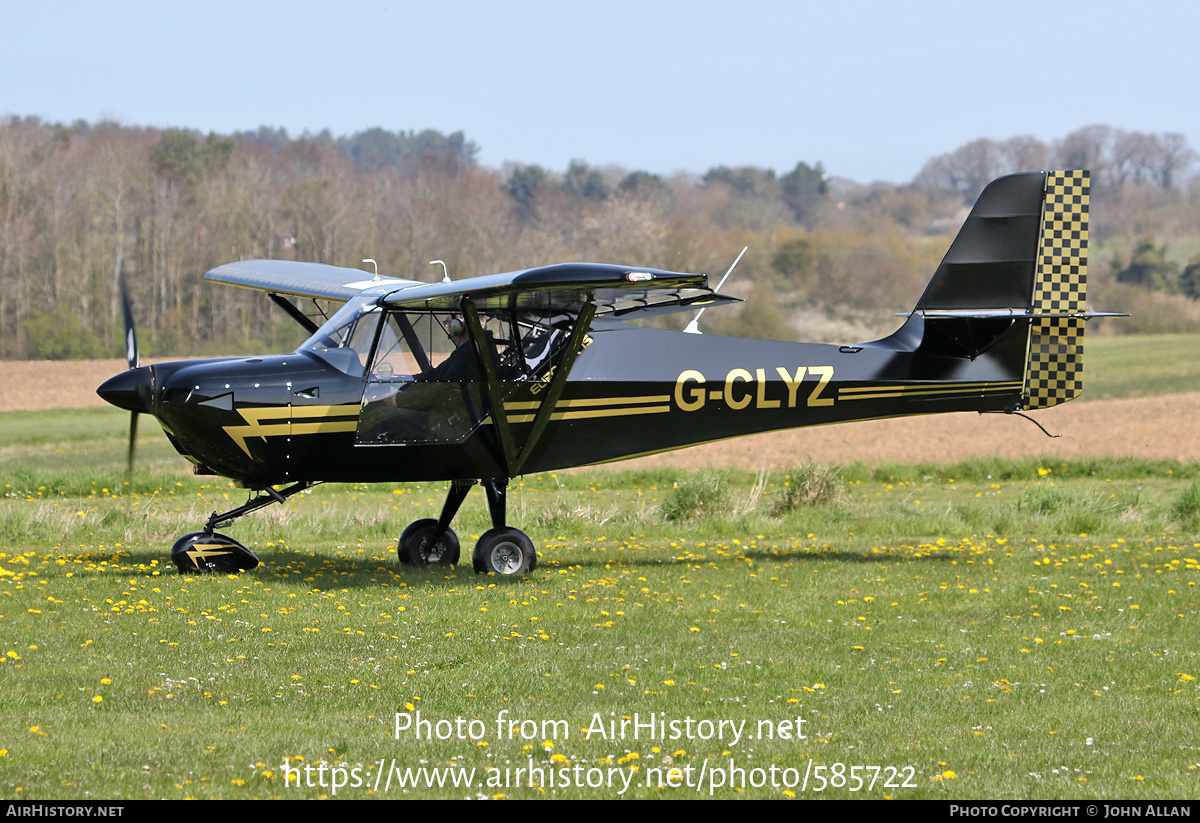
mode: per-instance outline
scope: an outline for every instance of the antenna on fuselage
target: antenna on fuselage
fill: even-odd
[[[366,263],[371,263],[374,267],[374,274],[373,281],[377,282],[381,281],[378,272],[378,265],[376,260],[370,258],[366,258],[361,260],[361,262]]]
[[[428,261],[430,265],[441,265],[443,269],[444,276],[441,282],[444,283],[450,283],[451,280],[448,274],[448,270],[446,265],[444,261],[439,259],[437,260]]]
[[[746,245],[742,250],[727,271],[714,291],[719,292],[732,273],[736,266],[748,249]],[[684,330],[685,333],[701,334],[698,328],[698,321],[703,314],[706,308],[701,308],[697,314]]]

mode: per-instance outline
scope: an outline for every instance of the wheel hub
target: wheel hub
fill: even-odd
[[[498,571],[505,574],[515,573],[521,566],[522,560],[522,554],[519,547],[510,542],[503,542],[492,548],[491,558],[493,567]]]
[[[432,542],[428,537],[423,541],[420,552],[428,564],[436,564],[440,562],[445,553],[444,548],[440,542]]]

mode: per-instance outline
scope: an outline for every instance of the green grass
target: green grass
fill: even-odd
[[[227,531],[261,555],[262,567],[239,576],[181,577],[166,558],[171,542],[246,495],[222,480],[192,477],[150,420],[141,421],[138,472],[129,484],[123,478],[127,414],[102,409],[0,416],[0,574],[0,794],[13,799],[331,797],[330,767],[373,785],[378,767],[475,770],[471,787],[338,787],[337,797],[615,797],[628,777],[633,797],[778,797],[788,789],[769,780],[810,778],[802,797],[1157,799],[1195,797],[1200,790],[1200,752],[1193,745],[1199,714],[1200,465],[1130,459],[1059,461],[979,459],[957,464],[814,466],[775,475],[589,471],[527,476],[509,488],[509,522],[529,531],[541,552],[537,572],[522,578],[477,577],[469,568],[400,568],[394,542],[406,523],[439,512],[443,485],[328,485],[243,519]],[[1191,389],[1194,338],[1095,338],[1089,341],[1088,397]],[[481,492],[475,491],[454,523],[466,552],[490,525]],[[651,716],[668,724],[666,740],[620,732],[619,721]],[[697,721],[741,724],[742,739],[700,737]],[[285,765],[325,776],[326,786],[288,786]],[[532,761],[543,790],[512,778]],[[673,768],[680,787],[647,785]],[[563,786],[563,778],[604,780],[602,787]],[[1162,376],[1142,362],[1171,363]]]
[[[128,443],[130,413],[111,407],[59,409],[36,412],[0,412],[0,477],[31,466],[68,472],[84,469],[94,469],[109,476],[123,477]],[[137,462],[139,469],[185,471],[187,465],[167,441],[158,423],[147,415],[140,415],[137,442]]]
[[[1100,399],[1168,394],[1200,389],[1200,334],[1173,334],[1166,335],[1088,336],[1084,347],[1085,381],[1082,399]]]
[[[633,780],[626,797],[708,797],[710,788],[648,788],[644,782],[672,768],[688,783],[717,767],[769,785],[712,788],[713,797],[780,797],[769,775],[800,777],[811,766],[808,797],[989,798],[1193,798],[1200,782],[1200,754],[1190,745],[1200,713],[1200,652],[1192,641],[1200,605],[1195,466],[1111,460],[1079,464],[983,461],[944,467],[846,467],[840,501],[780,509],[791,476],[768,477],[753,509],[755,476],[730,471],[724,506],[668,521],[671,499],[696,477],[677,472],[585,472],[525,477],[510,490],[510,522],[527,527],[542,553],[538,571],[524,578],[477,577],[467,568],[403,569],[395,561],[394,540],[407,521],[437,513],[444,490],[439,484],[322,487],[227,529],[264,558],[260,569],[239,576],[180,577],[166,560],[171,541],[244,494],[223,482],[166,474],[126,491],[88,470],[23,467],[0,478],[0,577],[1,793],[12,798],[332,797],[332,787],[286,787],[284,764],[341,765],[373,783],[378,766],[476,769],[473,788],[390,789],[385,796],[615,797],[619,788],[502,785],[532,760],[546,784],[551,773]],[[598,734],[634,714],[679,724],[677,740]],[[481,494],[475,492],[455,523],[466,548],[489,526]],[[816,785],[852,766],[905,768],[888,788],[889,772],[854,771],[876,786]],[[745,723],[740,741],[698,738],[699,720]],[[416,740],[417,711],[435,738]],[[337,796],[370,797],[368,788],[345,786]]]

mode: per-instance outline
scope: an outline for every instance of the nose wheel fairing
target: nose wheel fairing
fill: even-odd
[[[198,573],[218,573],[229,574],[256,568],[260,561],[253,552],[236,540],[220,533],[200,531],[187,534],[176,541],[171,550],[171,557],[181,574]]]

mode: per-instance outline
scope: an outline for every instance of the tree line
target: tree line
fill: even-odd
[[[1002,174],[1035,169],[1087,169],[1091,171],[1093,188],[1100,190],[1121,188],[1127,184],[1146,184],[1169,190],[1188,181],[1186,177],[1197,161],[1197,155],[1183,135],[1176,133],[1157,134],[1123,130],[1104,125],[1092,125],[1079,129],[1052,143],[1046,143],[1032,136],[1017,136],[1004,140],[978,139],[928,161],[916,178],[916,185],[960,194],[965,202],[973,202],[988,182]]]
[[[260,294],[204,284],[203,271],[237,259],[280,258],[358,267],[362,258],[373,257],[387,276],[439,280],[427,261],[442,258],[457,278],[576,259],[720,274],[743,245],[752,246],[730,289],[751,302],[705,316],[705,331],[767,337],[854,341],[887,331],[894,311],[912,305],[979,186],[1006,170],[1089,164],[1096,176],[1095,198],[1107,199],[1092,235],[1126,250],[1151,229],[1174,245],[1163,257],[1183,255],[1198,235],[1194,152],[1176,135],[1140,135],[1096,125],[1048,146],[1030,138],[975,142],[930,161],[913,182],[862,184],[829,175],[819,162],[802,161],[786,170],[717,166],[702,174],[663,175],[573,161],[562,173],[530,164],[491,169],[478,164],[478,146],[461,133],[366,131],[352,135],[302,134],[271,128],[225,135],[100,123],[59,124],[12,116],[0,119],[0,359],[118,356],[122,350],[118,282],[123,278],[131,290],[144,351],[150,354],[207,354],[288,349],[298,343],[299,328]],[[1190,302],[1193,295],[1181,284],[1170,299]]]

